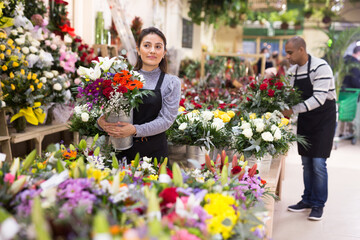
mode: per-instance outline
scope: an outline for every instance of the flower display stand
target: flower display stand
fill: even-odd
[[[269,187],[271,192],[274,192],[279,198],[280,200],[281,196],[282,181],[284,178],[284,174],[285,156],[283,155],[273,159],[271,165],[270,170],[269,172],[262,175],[261,176],[262,179],[266,180],[267,183],[267,187]],[[263,199],[266,207],[269,213],[269,215],[270,219],[266,222],[266,226],[267,238],[270,239],[272,238],[273,223],[275,204],[275,200],[271,197],[267,197]]]
[[[42,141],[46,135],[50,135],[51,134],[60,132],[65,131],[69,129],[68,124],[69,123],[63,123],[61,124],[44,125],[38,126],[29,126],[27,127],[25,132],[23,133],[16,133],[11,131],[14,129],[9,129],[10,131],[11,143],[18,143],[23,142],[28,140],[32,140],[35,141],[35,147],[39,156],[41,156],[42,146]]]
[[[7,126],[6,125],[5,113],[4,111],[0,109],[0,140],[1,152],[5,154],[6,156],[6,161],[11,161],[12,157],[11,149],[10,138]]]

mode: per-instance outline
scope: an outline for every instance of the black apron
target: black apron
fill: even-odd
[[[326,100],[322,106],[307,112],[298,114],[298,123],[297,134],[304,136],[310,145],[304,147],[298,143],[298,155],[315,158],[328,158],[331,151],[335,132],[336,120],[336,104],[335,100]],[[297,77],[297,70],[296,68],[294,87],[297,87],[302,92],[301,96],[303,101],[313,96],[313,84],[311,83],[310,76],[311,56],[309,55],[308,61],[307,78],[298,80]]]
[[[139,151],[140,157],[158,158],[157,159],[159,163],[161,157],[168,157],[168,148],[166,136],[165,131],[156,135],[144,137],[133,137],[133,146],[129,149],[122,151],[117,154],[118,159],[127,158],[129,164],[135,157],[135,156]],[[138,110],[134,109],[133,124],[143,124],[154,120],[157,118],[162,107],[162,95],[160,90],[164,77],[165,73],[161,72],[160,76],[157,82],[157,84],[154,90],[150,90],[155,94],[144,96],[142,99],[143,103],[139,105]]]

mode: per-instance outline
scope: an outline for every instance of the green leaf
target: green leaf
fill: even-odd
[[[56,165],[57,174],[58,173],[62,173],[60,172],[64,171],[64,168],[62,164],[60,159],[58,159]]]
[[[33,201],[32,211],[31,214],[31,218],[32,222],[35,226],[36,235],[36,239],[43,240],[50,240],[51,238],[46,226],[47,226],[47,222],[45,220],[44,214],[41,205],[41,201],[39,196],[36,196]]]
[[[99,156],[100,152],[100,147],[97,147],[94,151],[94,156]]]

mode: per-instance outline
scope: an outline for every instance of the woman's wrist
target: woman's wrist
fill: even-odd
[[[135,126],[134,125],[135,132],[134,130],[133,136],[136,137],[137,135],[137,130]]]

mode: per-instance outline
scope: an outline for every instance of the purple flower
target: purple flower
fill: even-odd
[[[40,194],[42,190],[41,189],[37,190],[33,189],[27,189],[18,194],[15,199],[15,205],[17,205],[15,208],[18,215],[25,216],[25,217],[30,215],[34,198]]]

